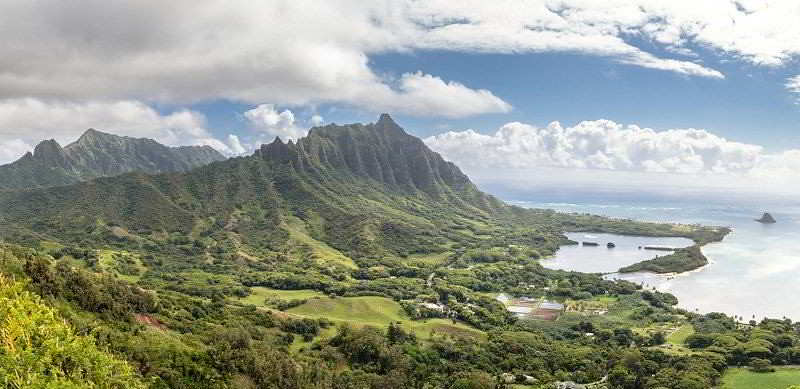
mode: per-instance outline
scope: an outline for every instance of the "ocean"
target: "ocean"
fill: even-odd
[[[639,202],[607,200],[592,197],[590,201],[582,201],[578,196],[571,198],[532,198],[508,201],[519,206],[554,209],[565,212],[587,213],[646,221],[692,223],[732,227],[733,231],[722,242],[709,244],[703,248],[703,253],[709,258],[710,264],[698,270],[678,275],[658,275],[650,273],[614,274],[608,276],[632,281],[657,290],[671,293],[678,297],[680,307],[702,313],[719,312],[742,317],[745,321],[767,317],[800,320],[800,205],[784,201],[766,202],[711,200],[686,202],[668,201]],[[562,248],[553,259],[543,260],[543,266],[587,272],[612,272],[620,267],[646,259],[659,253],[638,251],[639,242],[677,246],[685,242],[657,238],[653,240],[597,234],[570,234],[573,240],[595,240],[602,243],[601,247],[572,246]],[[777,224],[763,224],[753,221],[768,211],[777,219]],[[605,241],[614,241],[620,250],[604,248]]]

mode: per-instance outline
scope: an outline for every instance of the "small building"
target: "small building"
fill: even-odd
[[[429,309],[434,310],[440,311],[444,311],[444,306],[439,304],[433,303],[423,303],[422,306]]]
[[[559,303],[551,302],[542,302],[539,306],[538,308],[541,309],[548,310],[552,310],[559,311],[564,310],[564,305]]]
[[[529,314],[533,311],[533,307],[519,306],[508,306],[507,309],[508,311],[518,315],[525,315]]]

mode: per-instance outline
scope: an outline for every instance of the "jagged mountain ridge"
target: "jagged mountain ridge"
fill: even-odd
[[[344,126],[330,125],[312,129],[306,137],[302,138],[296,143],[291,142],[283,143],[278,137],[273,143],[262,146],[255,154],[279,163],[286,163],[290,161],[298,168],[304,169],[308,165],[327,166],[334,169],[343,169],[356,176],[377,181],[391,188],[409,191],[419,190],[433,196],[440,196],[445,187],[455,190],[463,190],[473,186],[470,180],[452,163],[444,160],[439,154],[432,151],[418,138],[409,135],[385,113],[374,125],[355,124]]]
[[[32,153],[28,152],[21,159],[9,164],[0,166],[0,189],[17,189],[36,188],[68,185],[83,181],[137,171],[146,173],[181,172],[216,161],[225,160],[224,156],[209,146],[168,147],[150,139],[119,136],[89,129],[74,142],[62,147],[54,140],[46,140],[39,143]]]
[[[512,213],[512,208],[479,190],[456,166],[429,149],[421,140],[406,133],[386,114],[373,124],[331,125],[315,128],[297,142],[276,140],[262,147],[251,156],[234,158],[185,172],[151,175],[136,173],[98,179],[69,186],[0,194],[0,219],[7,228],[0,230],[4,236],[23,236],[57,240],[87,241],[113,226],[147,241],[165,233],[195,234],[201,225],[205,234],[223,242],[235,234],[236,245],[243,244],[254,250],[273,250],[285,244],[289,222],[299,217],[310,235],[353,256],[399,254],[402,246],[433,246],[432,240],[444,226],[464,220],[485,218]]]

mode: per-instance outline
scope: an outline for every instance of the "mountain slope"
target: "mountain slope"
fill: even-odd
[[[443,252],[496,235],[505,245],[517,243],[537,247],[543,254],[556,250],[564,230],[588,229],[665,236],[694,236],[696,230],[674,231],[671,226],[617,221],[585,215],[569,215],[510,206],[482,192],[456,167],[399,127],[387,114],[373,124],[329,125],[312,129],[307,137],[286,144],[279,139],[262,147],[251,156],[234,158],[185,172],[153,175],[133,173],[62,187],[4,193],[0,193],[0,235],[11,241],[36,241],[42,239],[96,245],[103,244],[161,246],[193,239],[197,245],[181,249],[193,255],[223,256],[233,253],[251,258],[290,254],[303,258],[298,246],[324,258],[298,236],[305,236],[320,242],[316,247],[330,247],[355,260]]]
[[[404,253],[410,245],[417,247],[436,247],[431,242],[435,231],[464,219],[487,218],[499,212],[508,212],[509,208],[498,200],[479,191],[457,167],[426,147],[422,141],[405,132],[385,114],[376,124],[318,127],[296,143],[277,140],[262,147],[251,156],[232,159],[183,173],[152,175],[137,173],[99,179],[80,184],[0,195],[0,217],[7,228],[26,226],[31,231],[57,239],[69,236],[84,240],[87,228],[118,226],[137,236],[150,240],[162,233],[192,234],[201,229],[203,234],[224,240],[235,232],[236,245],[242,243],[268,251],[284,244],[288,235],[287,219],[300,216],[312,237],[357,256]]]
[[[100,177],[112,176],[135,171],[147,173],[174,172],[188,171],[193,168],[226,158],[209,146],[167,147],[151,139],[124,137],[89,129],[76,141],[62,148],[55,140],[46,140],[37,145],[33,153],[28,153],[17,161],[0,167],[0,189],[10,189],[33,188],[67,185]]]

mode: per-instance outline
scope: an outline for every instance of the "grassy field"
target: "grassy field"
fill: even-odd
[[[414,332],[422,340],[429,339],[433,336],[484,336],[483,332],[462,323],[444,319],[430,319],[418,321],[410,320],[400,305],[393,300],[384,297],[367,296],[363,297],[349,297],[332,299],[328,297],[309,300],[306,304],[287,310],[287,313],[298,316],[316,318],[326,318],[337,323],[346,323],[357,326],[368,325],[379,327],[386,327],[393,322],[402,322],[403,327]]]
[[[678,329],[667,337],[667,342],[674,345],[683,345],[688,337],[695,332],[693,326],[690,324],[685,324]]]
[[[409,256],[408,259],[410,261],[418,261],[430,265],[441,265],[447,262],[453,253],[454,252],[449,251],[445,251],[445,252],[429,254],[414,254]]]
[[[335,298],[325,298],[309,300],[306,304],[287,310],[287,312],[308,317],[326,317],[332,320],[379,326],[388,326],[389,323],[399,321],[408,321],[409,319],[400,305],[391,299],[380,297],[367,296],[365,297]]]
[[[346,256],[339,251],[325,243],[311,237],[301,219],[294,217],[290,217],[286,219],[286,224],[290,239],[298,243],[308,245],[312,250],[316,257],[324,261],[331,261],[356,270],[357,266],[352,259]]]
[[[729,368],[723,377],[722,389],[784,389],[793,384],[800,384],[800,368],[794,367],[779,367],[774,373],[756,373],[744,368]]]
[[[137,256],[125,251],[112,250],[108,249],[101,249],[96,252],[98,259],[98,269],[107,272],[116,273],[118,277],[132,283],[136,283],[147,270],[147,267],[142,264],[141,260]],[[122,274],[119,269],[122,267],[120,261],[130,261],[131,263],[129,267],[136,270],[138,274]]]
[[[239,301],[245,304],[250,304],[258,306],[264,306],[266,298],[275,298],[287,300],[300,299],[307,299],[315,297],[324,297],[325,295],[320,292],[312,290],[280,290],[263,287],[251,287],[251,294],[246,297],[238,299]]]

